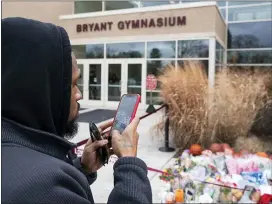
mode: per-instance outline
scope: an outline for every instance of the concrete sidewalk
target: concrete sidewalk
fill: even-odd
[[[142,120],[141,121],[138,128],[139,136],[138,157],[145,161],[148,167],[159,169],[163,169],[169,162],[175,153],[176,152],[167,153],[161,152],[157,149],[162,146],[164,141],[163,134],[158,134],[157,131],[154,131],[154,126],[161,120],[164,113],[164,109]],[[95,183],[91,185],[92,192],[96,203],[106,203],[109,195],[113,187],[113,162],[98,170],[98,178]],[[153,202],[155,203],[160,201],[158,195],[163,184],[158,178],[159,175],[157,173],[148,171],[148,177],[151,183],[153,194]],[[88,124],[86,123],[80,123],[78,135],[71,142],[78,142],[84,139],[88,138],[89,133]],[[136,116],[142,116],[146,112],[139,110]]]

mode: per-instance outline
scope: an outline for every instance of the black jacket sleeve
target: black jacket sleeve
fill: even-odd
[[[85,175],[88,181],[89,185],[90,185],[96,181],[97,177],[97,172],[95,172],[91,174],[89,174],[85,171],[84,170],[81,164],[81,157],[78,157],[74,159],[73,162],[74,166]]]
[[[14,167],[13,171],[9,174],[6,173],[6,178],[11,178],[8,185],[6,181],[4,187],[1,188],[6,190],[1,192],[6,196],[2,197],[2,203],[10,204],[14,203],[43,204],[93,204],[94,202],[91,190],[83,174],[74,168],[70,168],[72,167],[59,161],[54,162],[55,158],[51,159],[53,163],[42,155],[33,162],[22,162],[18,165],[8,165]],[[17,161],[11,163],[19,162]],[[17,175],[14,173],[17,172]]]
[[[111,193],[108,199],[108,204],[114,204],[118,203],[122,204],[126,203],[133,204],[152,203],[152,192],[150,182],[147,176],[147,166],[143,161],[138,158],[130,157],[125,157],[117,160],[114,166],[114,188]]]

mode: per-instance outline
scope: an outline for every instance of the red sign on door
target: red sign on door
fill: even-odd
[[[147,90],[155,90],[157,86],[157,79],[155,75],[151,74],[149,74],[146,79],[146,86]]]

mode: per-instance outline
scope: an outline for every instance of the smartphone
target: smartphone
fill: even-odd
[[[122,134],[123,132],[130,123],[134,118],[136,114],[141,97],[139,94],[124,94],[121,98],[113,123],[111,130],[117,130]]]

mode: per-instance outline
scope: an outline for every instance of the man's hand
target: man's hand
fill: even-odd
[[[95,172],[103,166],[96,152],[97,149],[107,145],[108,144],[108,140],[106,139],[98,141],[96,141],[93,143],[91,138],[90,137],[84,148],[83,153],[81,158],[81,162],[83,166],[85,171],[90,174]],[[99,126],[98,128],[100,132],[100,134],[103,134],[101,133],[112,125],[112,121],[109,121]]]
[[[140,118],[135,118],[127,127],[124,131],[122,135],[116,130],[113,131],[112,136],[112,147],[114,154],[120,158],[123,157],[136,157],[137,153],[138,141],[139,135],[137,132],[137,128],[140,120],[138,119]]]

